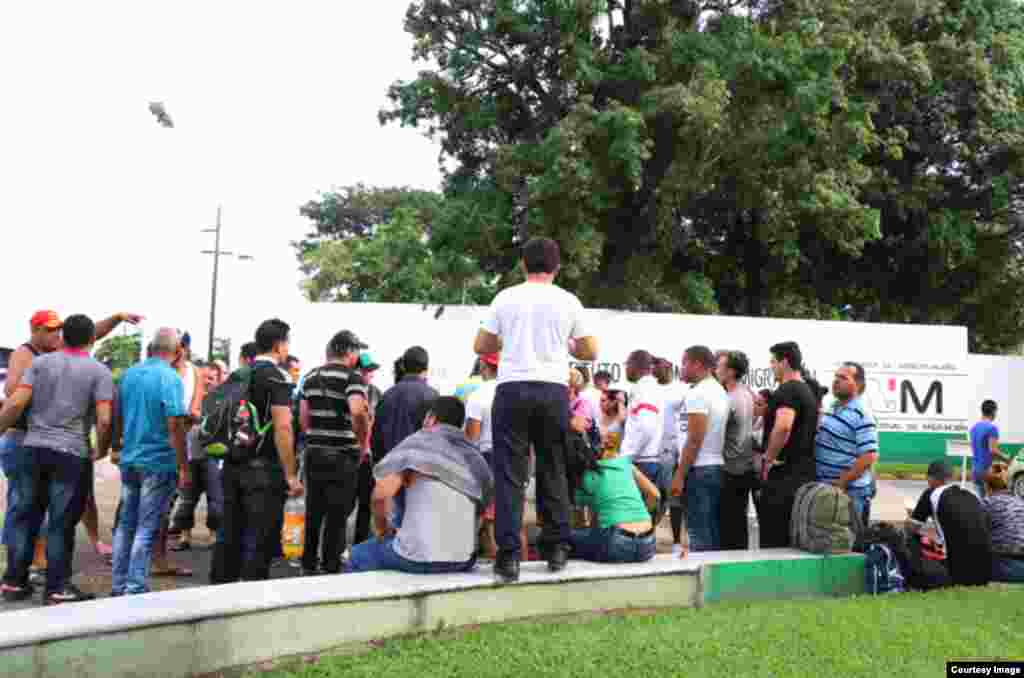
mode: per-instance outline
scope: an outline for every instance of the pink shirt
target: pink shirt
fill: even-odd
[[[595,417],[590,401],[582,396],[578,396],[570,405],[570,413],[572,417],[585,417],[593,420]]]

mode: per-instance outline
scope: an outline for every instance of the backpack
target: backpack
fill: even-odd
[[[795,495],[790,528],[792,546],[815,554],[846,553],[851,551],[861,530],[860,520],[853,508],[852,500],[838,488],[830,484],[811,482],[800,487]]]
[[[865,591],[874,595],[890,593],[897,593],[906,591],[906,583],[896,556],[887,545],[880,543],[872,543],[867,545],[864,552],[865,556]]]
[[[906,571],[906,583],[908,588],[912,590],[925,591],[948,587],[954,585],[944,560],[937,559],[934,550],[917,535],[911,535],[908,539],[907,544],[909,555],[908,567]]]
[[[252,370],[244,366],[231,374],[225,382],[206,395],[202,403],[196,441],[206,449],[208,456],[238,462],[245,462],[255,457],[264,438],[272,426],[272,421],[263,421],[258,408],[249,399],[252,382]]]

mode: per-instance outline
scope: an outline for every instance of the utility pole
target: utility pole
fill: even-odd
[[[245,255],[236,255],[232,252],[221,249],[221,220],[222,208],[218,206],[215,227],[203,229],[202,233],[215,233],[215,243],[214,250],[202,250],[203,254],[213,255],[213,272],[211,290],[208,351],[207,359],[212,361],[214,352],[216,308],[219,271],[219,260],[221,256],[236,256],[241,260],[252,260],[253,257]]]

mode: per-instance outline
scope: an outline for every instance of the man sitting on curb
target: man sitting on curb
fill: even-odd
[[[393,570],[422,574],[464,572],[475,568],[476,554],[477,517],[491,499],[494,486],[492,473],[486,461],[462,432],[465,416],[465,407],[456,397],[441,397],[432,402],[422,430],[410,436],[391,451],[374,469],[375,485],[372,501],[377,537],[353,547],[346,572],[363,572],[375,570]],[[392,499],[404,488],[404,508],[399,525],[390,525]]]

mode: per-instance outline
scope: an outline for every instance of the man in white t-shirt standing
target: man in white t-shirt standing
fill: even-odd
[[[538,504],[543,523],[540,547],[551,571],[563,570],[568,560],[570,531],[568,491],[564,457],[564,441],[568,426],[568,365],[570,356],[585,362],[596,359],[597,343],[584,326],[584,309],[578,298],[553,284],[560,267],[560,249],[555,241],[545,238],[533,238],[522,249],[527,282],[501,291],[495,298],[473,345],[478,355],[502,352],[492,413],[493,465],[496,482],[496,537],[499,553],[493,570],[501,581],[518,581],[521,552],[520,534],[524,495],[528,480],[530,447],[535,448]]]
[[[626,379],[634,385],[630,393],[626,423],[619,455],[631,457],[636,467],[656,486],[663,496],[667,495],[669,480],[663,475],[662,452],[662,441],[665,434],[664,390],[653,375],[654,357],[646,350],[635,350],[628,356],[626,364]],[[661,501],[655,515],[661,515]]]
[[[691,551],[719,550],[720,546],[720,503],[723,478],[723,450],[729,411],[729,400],[724,388],[714,379],[715,357],[707,346],[695,346],[687,349],[683,356],[682,365],[685,380],[693,385],[686,395],[684,406],[687,418],[687,431],[686,442],[682,449],[672,488],[673,495],[685,497],[688,530]]]

